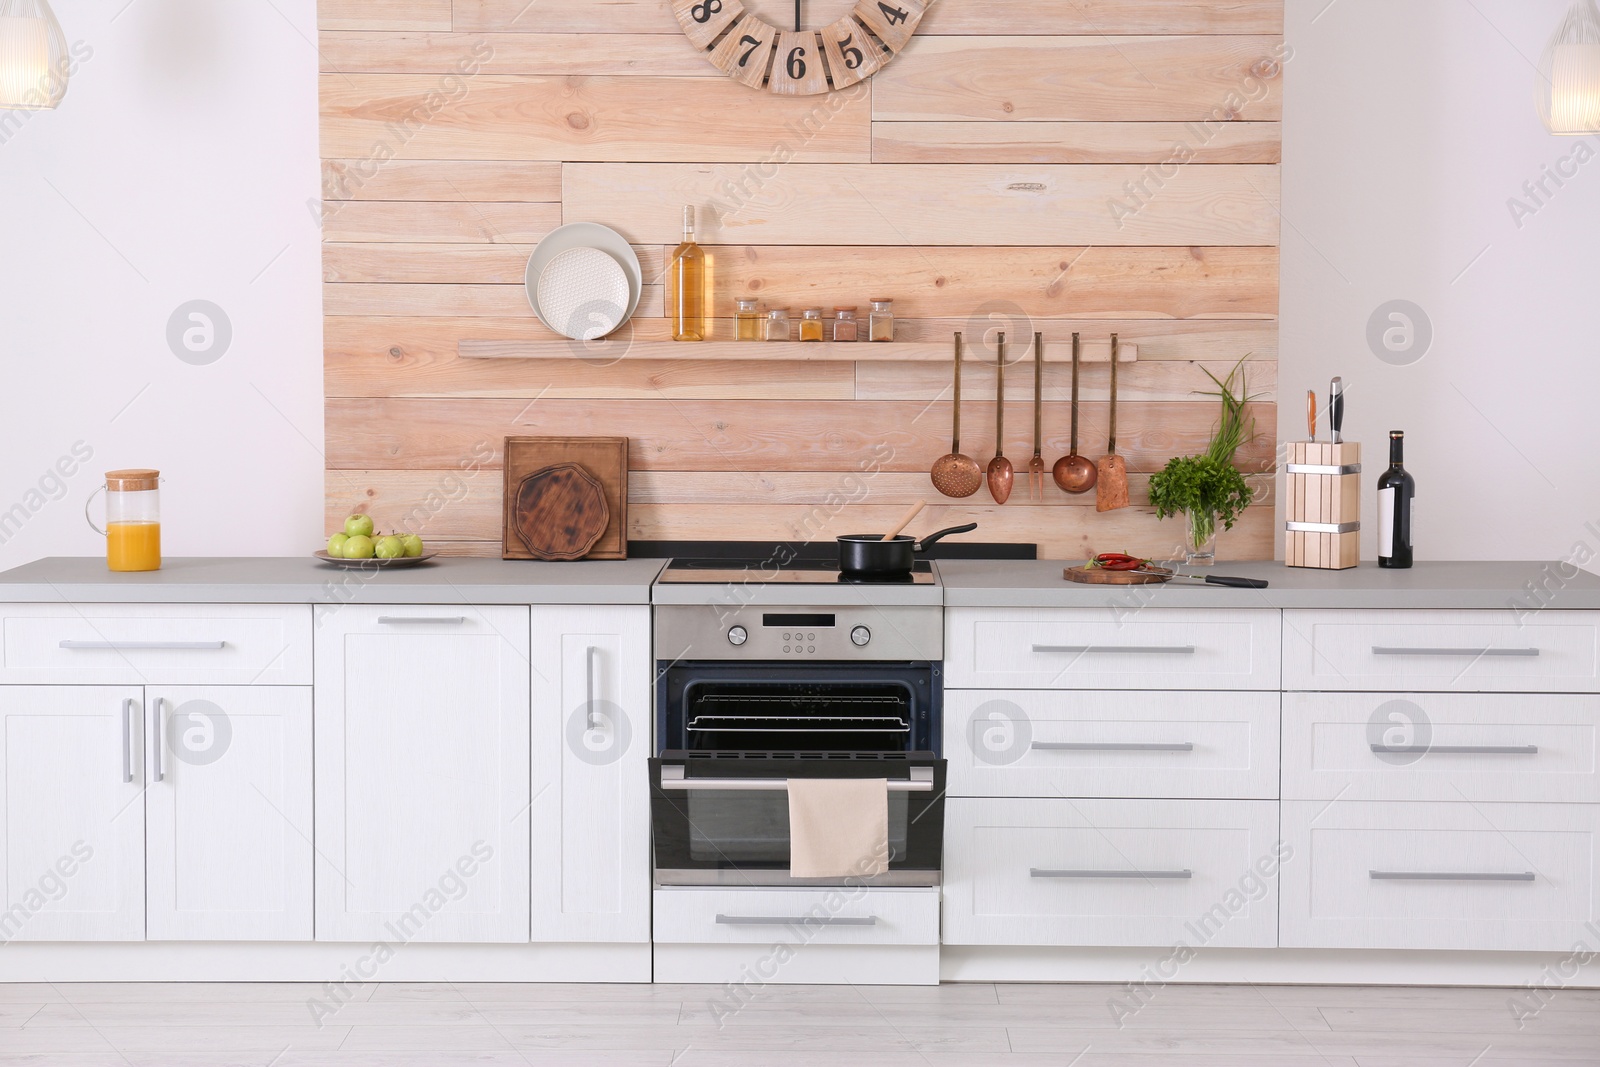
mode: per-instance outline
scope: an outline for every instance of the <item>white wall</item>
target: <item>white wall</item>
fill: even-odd
[[[100,554],[104,547],[82,518],[83,503],[106,469],[151,465],[163,470],[164,548],[168,554],[283,554],[309,552],[320,543],[322,480],[320,234],[306,203],[318,197],[315,0],[51,0],[68,39],[92,48],[57,112],[0,113],[0,504],[0,568],[50,554]],[[167,320],[180,303],[209,299],[232,321],[232,345],[218,361],[201,367],[180,361],[166,343]],[[46,475],[80,441],[94,456],[60,487]]]
[[[1368,472],[1365,517],[1375,516],[1374,478],[1387,462],[1387,431],[1407,432],[1407,465],[1418,479],[1418,559],[1569,559],[1578,543],[1600,558],[1600,342],[1600,151],[1518,226],[1507,203],[1528,182],[1576,151],[1580,142],[1547,134],[1534,107],[1536,65],[1570,0],[1288,0],[1288,39],[1295,52],[1286,69],[1280,439],[1305,438],[1304,391],[1325,393],[1330,375],[1343,375],[1349,392],[1346,436],[1362,443]],[[1412,366],[1393,366],[1376,359],[1365,338],[1369,315],[1394,298],[1410,300],[1425,310],[1435,330],[1431,350]],[[1375,555],[1370,522],[1364,558]]]

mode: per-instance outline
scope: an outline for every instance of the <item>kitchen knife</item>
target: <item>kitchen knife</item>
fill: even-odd
[[[1330,391],[1329,417],[1332,436],[1332,441],[1335,445],[1342,443],[1342,427],[1344,415],[1344,398],[1342,382],[1342,377],[1335,377],[1331,380]]]
[[[1316,438],[1317,408],[1316,396],[1313,390],[1307,390],[1307,421],[1309,440],[1314,442]]]
[[[1244,589],[1265,589],[1269,587],[1269,581],[1262,579],[1257,579],[1244,577],[1209,575],[1204,576],[1184,573],[1172,570],[1172,579],[1186,579],[1213,585]]]

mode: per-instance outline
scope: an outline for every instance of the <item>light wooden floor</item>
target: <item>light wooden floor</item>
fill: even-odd
[[[45,1065],[52,1067],[387,1067],[660,1065],[664,1067],[1249,1067],[1567,1067],[1600,1063],[1600,991],[1559,991],[1520,1026],[1509,1007],[1512,990],[1321,987],[1166,987],[1141,1007],[1115,986],[970,984],[934,988],[767,987],[730,1014],[723,989],[693,986],[369,984],[337,1006],[316,986],[284,984],[0,985],[0,1066]],[[334,1014],[314,1022],[308,1001],[323,999]],[[1117,1023],[1110,1006],[1115,999],[1134,1012]]]

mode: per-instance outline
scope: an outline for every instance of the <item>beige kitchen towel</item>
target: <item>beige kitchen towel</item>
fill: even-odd
[[[828,878],[884,874],[888,869],[888,784],[886,779],[788,779],[788,795],[792,878]]]

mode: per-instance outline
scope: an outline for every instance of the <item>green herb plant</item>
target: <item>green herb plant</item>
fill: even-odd
[[[1220,398],[1222,410],[1208,447],[1202,455],[1172,458],[1164,469],[1151,477],[1148,494],[1159,519],[1185,513],[1194,546],[1203,546],[1211,541],[1219,521],[1229,530],[1253,499],[1250,487],[1232,461],[1238,449],[1259,437],[1253,417],[1247,421],[1245,407],[1259,395],[1248,395],[1242,358],[1223,380],[1205,370],[1218,389],[1202,393]]]

